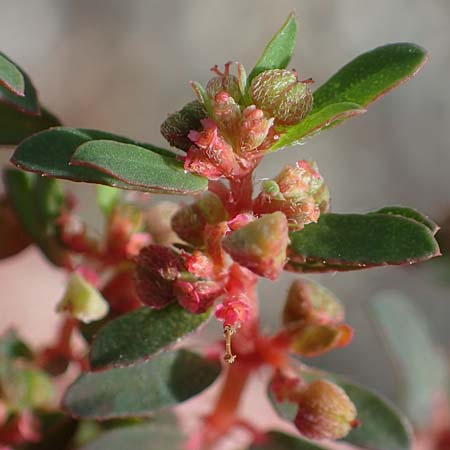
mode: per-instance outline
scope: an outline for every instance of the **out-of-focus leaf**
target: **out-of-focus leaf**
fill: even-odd
[[[410,43],[393,43],[376,48],[357,57],[342,68],[325,83],[314,92],[314,102],[313,113],[331,104],[343,102],[352,102],[364,107],[412,77],[423,67],[427,60],[427,52],[420,46]]]
[[[319,444],[309,441],[298,436],[294,436],[277,431],[269,431],[266,436],[267,440],[261,443],[253,443],[248,450],[327,450],[326,448]]]
[[[67,389],[63,402],[64,409],[73,416],[87,418],[105,418],[143,416],[147,416],[160,409],[175,405],[198,394],[209,386],[219,375],[221,367],[219,362],[206,359],[194,353],[184,350],[164,353],[148,361],[124,368],[118,368],[97,372],[83,374]]]
[[[19,144],[21,141],[35,133],[48,128],[60,125],[60,121],[55,116],[45,109],[41,108],[41,115],[30,115],[17,110],[10,106],[0,102],[0,146],[11,146]]]
[[[139,450],[146,450],[155,449],[161,450],[168,449],[173,450],[182,449],[183,440],[183,436],[180,431],[176,427],[165,425],[149,423],[143,423],[119,428],[108,431],[104,433],[99,437],[81,448],[79,450],[122,450],[126,449]]]
[[[342,387],[356,407],[358,414],[357,418],[361,422],[360,426],[352,430],[344,440],[354,445],[373,450],[411,450],[412,441],[412,430],[405,417],[387,400],[370,390],[336,375],[309,368],[300,372],[301,376],[310,382],[316,379],[324,378]],[[269,389],[269,397],[276,411],[286,420],[293,422],[297,412],[297,405],[289,402],[278,402]]]
[[[15,330],[9,330],[0,337],[0,357],[11,359],[21,358],[29,360],[33,357],[33,353],[26,343],[21,339]]]
[[[385,291],[378,294],[371,300],[370,305],[371,317],[392,359],[393,366],[398,376],[398,388],[401,404],[412,421],[423,428],[430,422],[436,399],[440,393],[447,392],[449,377],[449,368],[447,359],[435,346],[426,320],[403,294],[393,291]]]
[[[11,257],[28,247],[31,243],[29,238],[18,219],[13,207],[9,199],[5,197],[0,199],[0,259]]]
[[[299,123],[281,130],[280,137],[270,149],[270,151],[276,151],[282,148],[302,142],[302,140],[318,132],[324,128],[337,121],[346,119],[358,115],[364,114],[367,110],[356,103],[346,102],[341,102],[328,105],[321,109],[311,113],[303,120]]]
[[[2,85],[17,95],[24,96],[25,82],[23,75],[16,65],[9,60],[6,56],[0,53],[0,84]]]
[[[156,310],[144,307],[119,317],[105,325],[97,334],[91,348],[90,358],[91,368],[96,369],[107,366],[120,366],[129,365],[143,359],[147,359],[156,353],[175,343],[185,335],[194,331],[208,319],[210,312],[202,314],[191,314],[177,304],[160,310]]]
[[[7,56],[0,52],[0,103],[8,104],[17,110],[32,115],[38,115],[40,111],[36,91],[31,81],[26,73],[16,64],[11,61]],[[15,68],[16,77],[16,81],[12,81],[11,76],[12,74],[11,67]],[[17,70],[23,79],[19,81],[17,77]],[[7,69],[6,64],[9,68],[9,75],[6,76],[5,71]],[[9,82],[4,80],[9,77]]]
[[[330,214],[322,215],[317,223],[305,225],[304,229],[290,234],[291,242],[287,270],[298,271],[355,270],[376,266],[403,264],[424,261],[440,254],[438,245],[430,228],[414,220],[398,215],[372,213],[364,215],[352,214]]]
[[[115,206],[120,199],[121,191],[118,189],[109,186],[101,185],[96,185],[97,199],[97,203],[100,209],[105,216],[109,216]]]
[[[53,226],[57,213],[56,207],[62,201],[60,189],[55,180],[45,178],[39,179],[36,175],[30,174],[14,169],[7,169],[4,173],[5,186],[16,215],[32,242],[39,246],[44,255],[54,264],[59,266],[63,265],[66,259],[66,253],[52,234],[54,230]]]
[[[295,47],[297,35],[298,22],[294,13],[291,13],[288,17],[286,21],[269,42],[249,75],[247,82],[247,86],[250,86],[252,80],[260,73],[267,70],[276,69],[282,69],[286,68],[290,61]]]
[[[95,140],[81,145],[76,149],[71,158],[72,165],[95,169],[131,185],[137,185],[150,192],[163,193],[194,194],[206,190],[208,182],[206,178],[185,172],[183,164],[172,157],[164,156],[138,145],[117,142],[110,140]]]
[[[58,178],[68,179],[74,181],[87,182],[107,185],[124,189],[149,191],[149,187],[125,182],[94,168],[71,165],[70,160],[75,150],[83,144],[97,140],[108,140],[120,143],[133,144],[165,157],[174,164],[176,160],[171,152],[148,144],[142,144],[123,137],[100,131],[59,127],[41,132],[23,141],[16,150],[12,158],[12,162],[21,169]],[[203,187],[204,179],[186,173],[191,176]]]

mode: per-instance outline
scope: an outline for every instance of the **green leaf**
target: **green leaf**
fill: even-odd
[[[343,441],[372,450],[411,450],[411,428],[404,416],[387,400],[367,388],[351,382],[340,376],[309,368],[300,372],[307,381],[312,381],[319,378],[323,378],[333,382],[343,388],[356,407],[361,425],[357,428],[353,429]],[[285,402],[281,403],[277,402],[269,390],[269,397],[277,412],[285,419],[291,422],[295,419],[297,408],[296,404]]]
[[[44,131],[32,136],[21,143],[14,153],[11,161],[18,167],[22,169],[58,178],[68,179],[74,181],[87,182],[107,185],[124,189],[148,191],[146,186],[133,185],[122,181],[93,168],[69,165],[73,153],[78,147],[87,142],[106,139],[129,144],[136,144],[171,160],[173,154],[166,150],[147,144],[141,144],[126,138],[100,131],[59,127]],[[199,184],[206,184],[205,179],[191,175]],[[175,156],[172,161],[175,162]]]
[[[0,103],[5,103],[11,106],[17,110],[32,115],[38,115],[40,112],[36,91],[31,81],[25,72],[5,55],[0,52],[0,80],[4,81],[0,83]],[[11,79],[12,73],[11,65],[15,70],[15,82]],[[9,71],[9,81],[2,77],[6,75],[4,71],[5,69]],[[22,75],[22,81],[18,81],[17,71]],[[15,86],[11,86],[12,82]],[[6,67],[8,64],[9,70]]]
[[[2,85],[17,95],[23,96],[25,88],[25,81],[23,76],[20,70],[4,55],[0,52],[0,84]]]
[[[173,352],[164,353],[148,361],[124,368],[116,368],[99,372],[82,374],[67,390],[63,402],[64,409],[73,416],[87,418],[108,418],[134,416],[147,416],[160,409],[173,406],[198,394],[209,386],[216,379],[220,372],[221,366],[219,362],[206,359],[194,353],[184,350]]]
[[[185,172],[183,164],[172,157],[163,156],[140,146],[107,140],[95,140],[81,145],[76,149],[71,158],[72,165],[95,169],[131,185],[135,185],[145,188],[147,192],[186,194],[195,194],[206,189],[208,182],[206,178]]]
[[[119,200],[122,192],[118,189],[109,186],[101,185],[96,185],[96,193],[97,203],[100,209],[105,216],[109,216]]]
[[[210,312],[202,314],[192,314],[177,305],[172,305],[164,309],[156,310],[145,307],[126,314],[110,322],[101,329],[96,336],[92,345],[90,356],[91,368],[96,369],[110,365],[117,366],[130,365],[140,360],[148,358],[174,344],[181,338],[197,329],[208,319]]]
[[[274,69],[282,69],[286,68],[290,61],[295,47],[297,35],[298,21],[293,12],[288,17],[286,21],[269,42],[253,68],[247,80],[247,87],[249,87],[253,78],[263,71]]]
[[[412,263],[426,260],[439,255],[439,248],[431,230],[426,226],[416,221],[399,215],[371,213],[366,215],[350,214],[323,214],[317,223],[306,225],[303,230],[291,233],[290,260],[287,265],[287,270],[296,271],[302,271],[303,265],[308,272],[308,266],[312,266],[316,269],[329,270],[356,270],[376,266]]]
[[[414,209],[406,207],[400,206],[388,206],[374,212],[374,213],[379,214],[389,214],[402,216],[407,218],[412,219],[428,227],[434,236],[439,229],[439,226],[434,222],[424,215],[418,211]]]
[[[314,102],[313,113],[331,104],[346,102],[356,103],[364,107],[375,101],[380,97],[412,77],[423,67],[427,60],[427,52],[419,46],[409,43],[394,43],[376,48],[357,57],[341,69],[323,85],[314,92]]]
[[[9,330],[0,337],[0,358],[14,359],[19,358],[28,360],[32,359],[33,355],[32,351],[28,346],[19,336],[15,330]]]
[[[2,103],[0,103],[0,145],[10,146],[19,144],[21,141],[35,133],[48,128],[60,125],[59,120],[47,110],[41,107],[41,115],[31,115],[18,111],[12,107]]]
[[[40,178],[33,174],[28,174],[15,169],[6,169],[4,173],[5,186],[16,215],[25,231],[33,242],[38,246],[50,262],[58,266],[63,266],[66,258],[66,253],[57,240],[56,231],[54,220],[59,214],[57,209],[57,205],[62,205],[62,195],[60,189],[55,180],[44,178]]]
[[[300,143],[307,137],[317,133],[337,121],[343,120],[354,116],[363,114],[367,111],[358,104],[347,102],[342,102],[325,106],[325,107],[308,115],[304,120],[297,124],[283,129],[279,139],[270,149],[270,151],[275,151],[287,146]]]
[[[173,426],[148,423],[122,427],[105,432],[95,440],[80,448],[80,450],[121,450],[128,449],[132,450],[169,449],[171,450],[182,449],[183,437],[180,431]]]
[[[267,441],[259,444],[255,443],[250,446],[249,450],[327,450],[327,448],[313,442],[304,439],[297,436],[294,436],[277,431],[271,431],[266,434]]]
[[[448,363],[443,353],[438,350],[430,334],[430,329],[425,317],[411,304],[410,300],[399,292],[391,291],[386,291],[376,295],[370,302],[371,317],[391,357],[393,366],[396,371],[401,404],[413,422],[422,427],[427,427],[431,419],[436,399],[440,393],[447,392],[449,377]]]

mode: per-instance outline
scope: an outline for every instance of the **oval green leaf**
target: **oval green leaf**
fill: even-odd
[[[271,431],[266,434],[266,441],[262,443],[256,443],[252,444],[248,450],[327,450],[327,448],[315,443],[296,436],[294,436],[277,431]]]
[[[290,61],[296,44],[298,23],[297,19],[294,13],[291,13],[285,22],[269,42],[253,68],[247,80],[247,87],[249,87],[253,78],[263,71],[274,69],[282,69],[286,68]]]
[[[428,227],[434,236],[440,228],[438,225],[416,209],[400,206],[389,206],[373,212],[379,214],[389,214],[402,216],[416,221]]]
[[[431,231],[427,226],[405,217],[396,215],[372,213],[367,215],[349,214],[323,214],[317,223],[305,225],[304,229],[290,234],[291,242],[289,253],[290,260],[286,266],[286,270],[301,271],[304,265],[307,272],[309,265],[320,267],[324,270],[357,270],[377,266],[413,263],[429,259],[440,254],[438,245]]]
[[[356,407],[361,425],[350,432],[347,437],[343,440],[354,445],[373,450],[411,450],[412,441],[412,430],[406,419],[395,406],[381,396],[366,388],[336,375],[309,368],[301,372],[301,376],[310,381],[319,378],[324,378],[337,384],[343,388]],[[269,398],[278,414],[285,419],[291,422],[295,419],[297,408],[296,404],[285,402],[277,402],[269,389]]]
[[[219,374],[221,369],[220,362],[206,359],[194,353],[184,350],[164,353],[148,361],[124,368],[116,368],[99,372],[82,374],[67,390],[63,400],[63,408],[70,414],[76,417],[105,419],[119,417],[130,417],[147,416],[162,408],[173,406],[198,394],[212,384]]]
[[[185,172],[183,164],[172,157],[167,157],[137,145],[118,142],[111,140],[94,140],[81,145],[76,149],[71,158],[71,165],[95,169],[131,185],[143,187],[147,192],[183,194],[196,194],[206,189],[208,182],[206,178]]]
[[[93,342],[90,354],[90,363],[92,368],[96,369],[108,366],[126,366],[148,358],[174,344],[181,338],[197,329],[208,319],[210,312],[202,314],[192,314],[177,305],[172,305],[164,309],[156,310],[145,307],[126,314],[110,322],[100,329]]]
[[[25,81],[23,76],[21,72],[16,65],[11,62],[6,56],[0,53],[0,84],[2,85],[17,95],[22,96],[24,95],[25,85]]]
[[[148,187],[129,184],[93,168],[70,165],[70,160],[74,151],[84,143],[97,140],[109,140],[131,144],[135,144],[175,161],[174,155],[169,151],[147,144],[141,144],[126,138],[102,131],[59,127],[44,131],[32,136],[21,143],[16,150],[11,160],[13,164],[24,170],[59,178],[75,181],[103,184],[123,189],[148,191]],[[198,177],[203,182],[202,178]]]
[[[429,425],[438,395],[447,391],[449,373],[447,361],[443,354],[437,348],[432,338],[427,321],[412,304],[410,300],[399,292],[391,291],[385,291],[376,295],[370,302],[370,316],[391,358],[393,367],[397,376],[397,384],[400,403],[414,423],[421,427],[425,427]]]
[[[314,102],[313,113],[322,109],[328,105],[343,102],[353,102],[365,107],[396,87],[414,76],[423,66],[427,60],[427,52],[420,46],[410,43],[394,43],[376,48],[357,57],[342,68],[324,84],[314,92]]]
[[[119,450],[130,449],[134,450],[169,449],[171,450],[182,449],[183,440],[183,436],[179,430],[173,426],[149,423],[137,424],[129,426],[124,426],[104,432],[96,439],[80,448],[79,450]]]
[[[30,115],[19,111],[10,106],[0,102],[0,146],[11,146],[19,144],[23,140],[32,135],[42,130],[60,125],[59,121],[57,118],[44,108],[41,108],[41,115]]]
[[[367,111],[358,104],[347,102],[342,102],[329,105],[315,112],[314,111],[298,124],[281,130],[280,137],[270,149],[270,151],[275,151],[288,146],[301,143],[306,138],[321,131],[335,122],[340,121],[358,115],[364,114]]]
[[[26,73],[16,64],[11,61],[7,56],[0,52],[0,103],[6,103],[17,110],[30,115],[39,115],[40,111],[36,91],[31,81]],[[17,72],[18,71],[22,78],[23,82],[19,80]],[[11,66],[15,68],[14,75]],[[2,74],[2,68],[9,73],[3,72]],[[2,77],[5,77],[2,82],[1,83]]]

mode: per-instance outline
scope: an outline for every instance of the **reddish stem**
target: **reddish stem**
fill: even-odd
[[[252,202],[253,186],[252,171],[243,177],[230,179],[230,185],[232,200],[234,204],[234,210],[235,214],[238,214],[244,212],[252,211]]]

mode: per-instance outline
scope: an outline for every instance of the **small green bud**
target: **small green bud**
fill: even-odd
[[[252,99],[256,106],[264,111],[269,115],[274,118],[276,122],[286,125],[292,125],[298,123],[308,115],[312,108],[313,104],[313,97],[307,82],[298,81],[296,73],[286,70],[276,69],[263,72],[254,78],[251,84],[250,93]]]
[[[109,309],[109,305],[96,288],[77,273],[73,273],[70,278],[64,295],[57,307],[57,312],[67,312],[71,315],[84,323],[88,323],[102,319],[108,314]]]
[[[188,133],[192,130],[199,130],[202,128],[200,120],[207,117],[207,113],[204,107],[199,101],[195,100],[187,104],[180,110],[170,115],[162,124],[160,129],[161,133],[171,146],[187,151],[191,147],[192,143],[188,137]]]
[[[206,91],[208,95],[211,99],[215,99],[216,95],[221,92],[225,92],[229,94],[238,104],[241,99],[241,91],[239,81],[237,77],[229,73],[232,62],[225,63],[225,69],[223,73],[219,70],[217,65],[210,70],[218,75],[209,80],[206,87]]]

